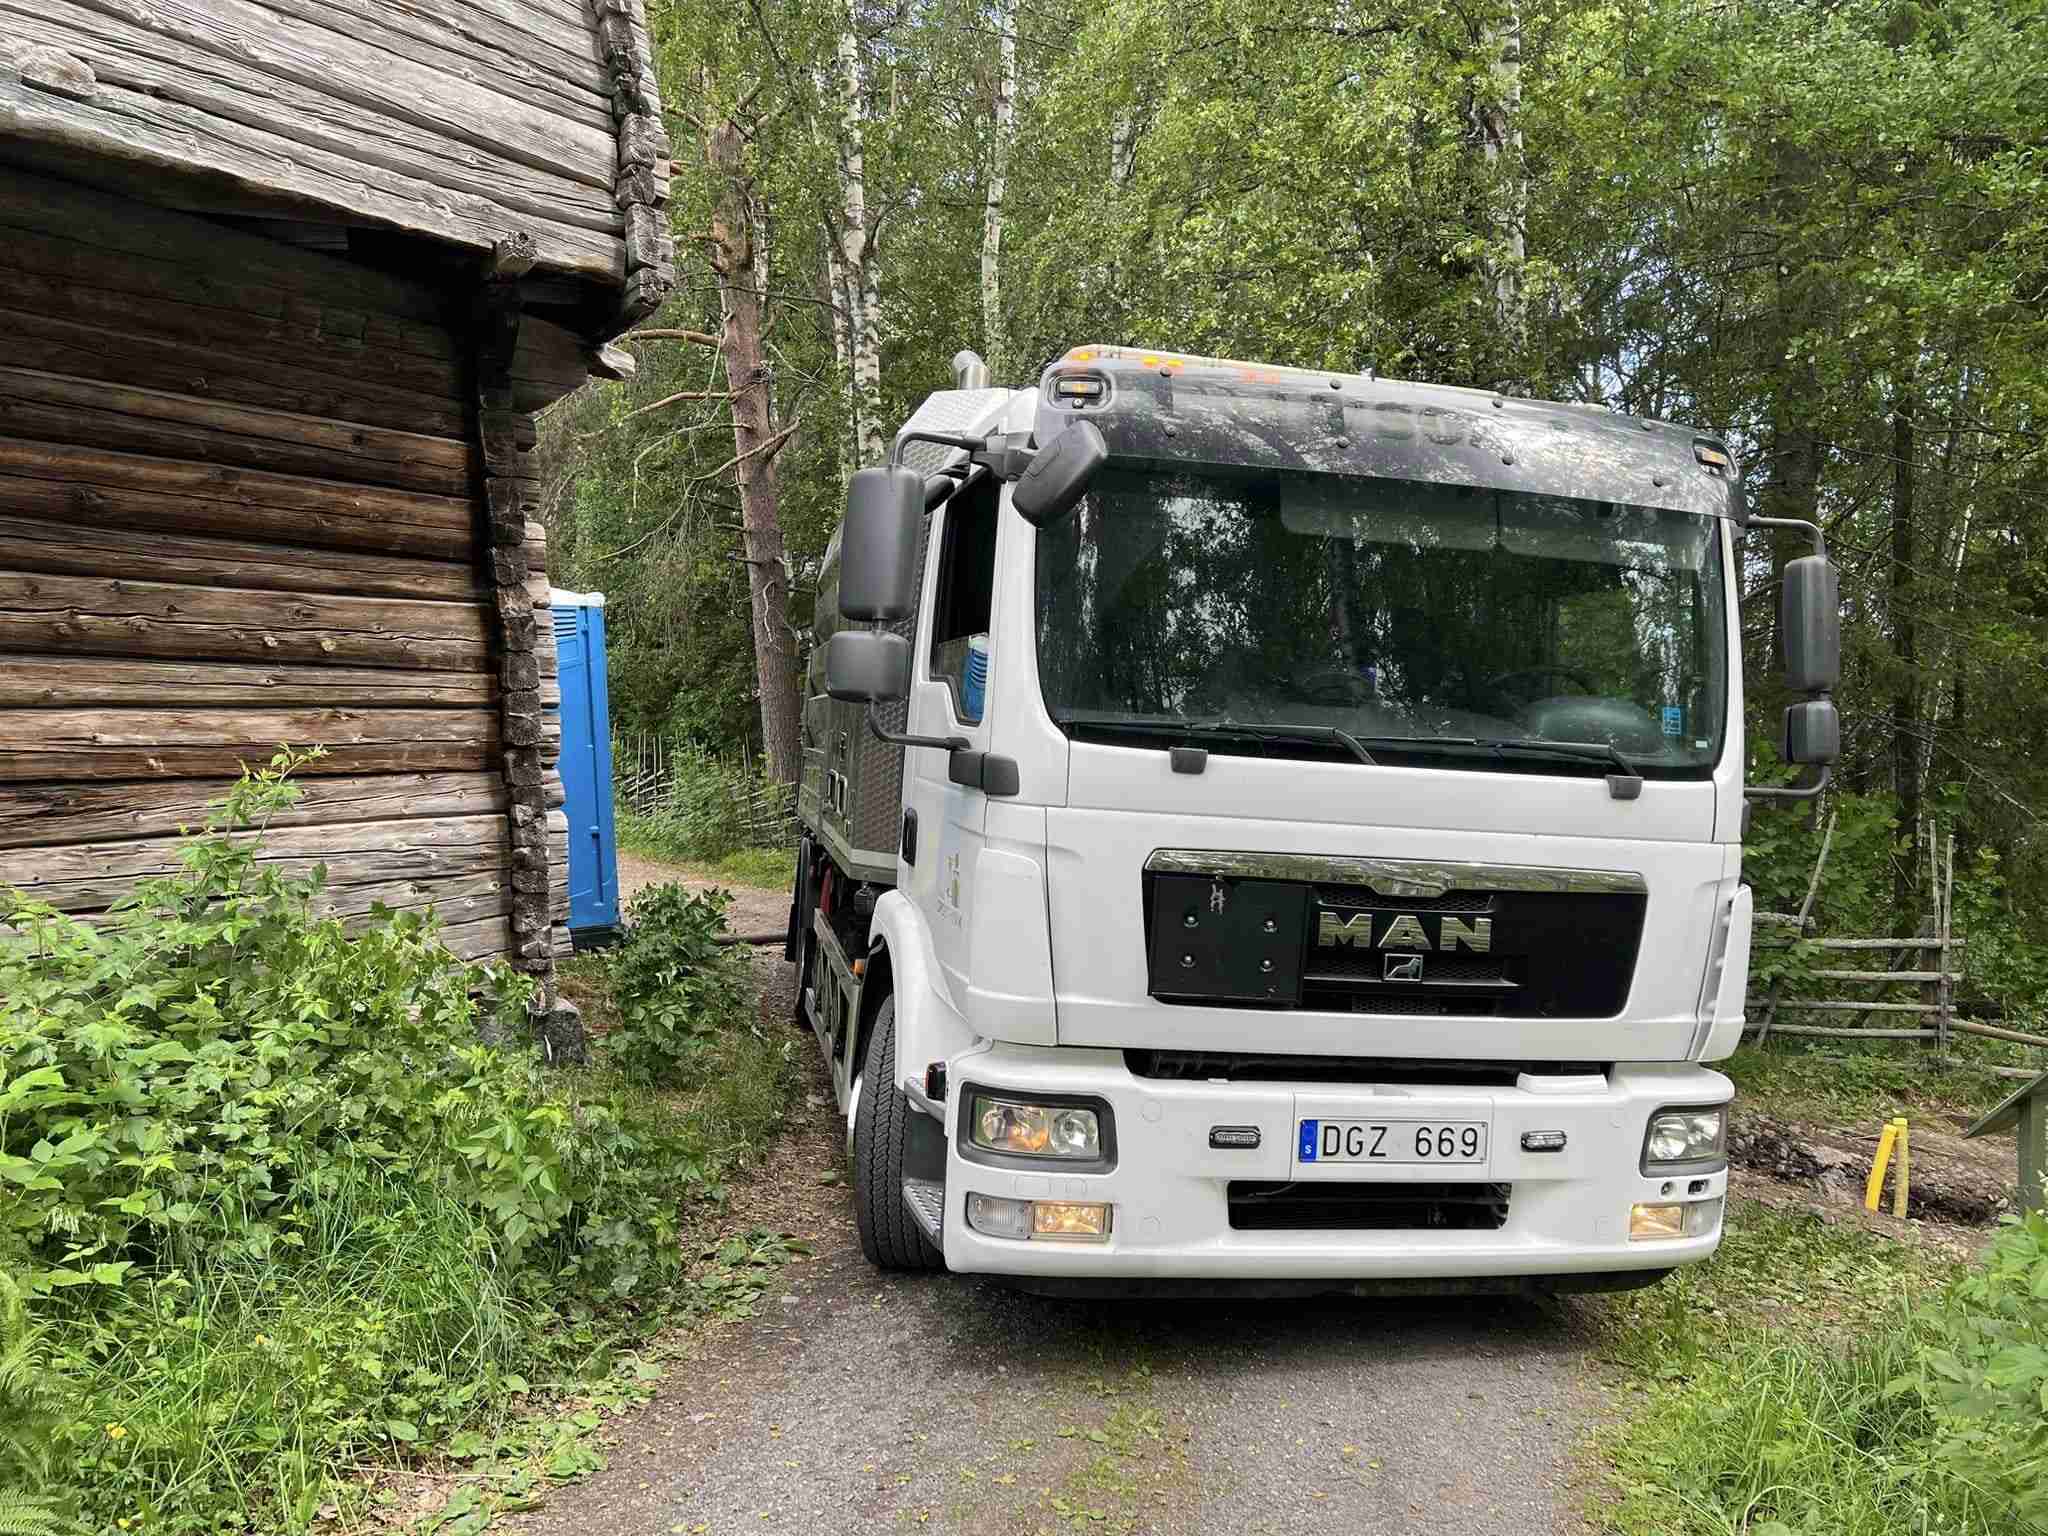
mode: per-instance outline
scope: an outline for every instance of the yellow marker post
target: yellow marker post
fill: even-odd
[[[1886,1171],[1897,1139],[1899,1122],[1894,1119],[1883,1128],[1871,1172],[1867,1183],[1864,1203],[1867,1210],[1874,1212],[1878,1210]]]
[[[1910,1176],[1910,1132],[1906,1117],[1899,1117],[1894,1122],[1897,1129],[1896,1147],[1897,1165],[1894,1178],[1893,1213],[1896,1219],[1906,1219]]]

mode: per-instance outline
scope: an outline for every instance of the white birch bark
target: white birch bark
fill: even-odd
[[[1018,79],[1016,17],[1016,0],[994,0],[993,17],[999,33],[998,65],[993,106],[993,134],[986,190],[980,275],[985,357],[993,380],[1000,382],[1006,375],[1006,326],[1002,308],[1000,266],[1007,172],[1013,140]]]
[[[887,452],[880,421],[880,306],[866,185],[864,139],[864,74],[851,0],[842,20],[837,49],[838,97],[837,150],[841,198],[839,227],[840,251],[848,297],[852,395],[856,403],[855,458],[862,465],[881,464]]]
[[[1492,99],[1477,113],[1481,149],[1502,203],[1496,236],[1504,255],[1492,264],[1496,316],[1504,334],[1518,350],[1523,340],[1525,319],[1521,276],[1526,259],[1528,180],[1522,128],[1522,21],[1520,0],[1509,0],[1504,20],[1491,35],[1495,50]]]

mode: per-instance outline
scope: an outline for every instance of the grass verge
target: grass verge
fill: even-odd
[[[1625,1421],[1601,1437],[1616,1496],[1596,1513],[1607,1529],[1631,1536],[1876,1536],[1906,1531],[2014,1536],[2048,1483],[2002,1483],[1968,1452],[1969,1438],[2000,1422],[1994,1404],[1972,1400],[1970,1378],[1985,1374],[1955,1350],[2007,1304],[1986,1305],[1978,1273],[1850,1225],[1830,1226],[1814,1215],[1745,1204],[1733,1211],[1727,1238],[1713,1261],[1675,1273],[1658,1288],[1619,1299],[1608,1311],[1604,1359],[1626,1373]],[[2032,1256],[2020,1257],[2024,1291],[2048,1275]],[[2012,1231],[1999,1240],[2012,1257]]]
[[[694,878],[773,889],[787,889],[794,881],[794,848],[743,848],[708,851],[683,822],[671,818],[642,816],[620,807],[615,817],[618,846],[628,853],[681,866]]]
[[[1999,1042],[1972,1042],[1972,1057],[1935,1059],[1921,1049],[1888,1042],[1828,1042],[1825,1046],[1775,1040],[1769,1045],[1746,1044],[1717,1066],[1736,1083],[1738,1107],[1783,1119],[1840,1125],[1870,1123],[1903,1112],[1973,1115],[1994,1106],[2014,1085],[1986,1068],[2006,1062]],[[1997,1048],[1978,1052],[1976,1044]]]

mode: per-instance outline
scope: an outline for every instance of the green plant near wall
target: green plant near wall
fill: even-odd
[[[548,1074],[522,1040],[527,983],[463,966],[439,943],[431,917],[380,911],[354,932],[316,913],[324,872],[292,873],[260,860],[262,822],[297,797],[290,776],[307,758],[288,752],[243,779],[204,831],[186,841],[177,874],[144,883],[103,922],[87,925],[6,892],[0,950],[0,1296],[13,1299],[0,1332],[0,1473],[46,1465],[96,1525],[137,1518],[166,1533],[309,1523],[365,1459],[416,1456],[503,1413],[544,1372],[581,1370],[644,1308],[658,1308],[680,1274],[679,1208],[718,1155],[690,1124],[597,1074]],[[20,1536],[43,1536],[63,1506],[17,1498],[5,1507]],[[492,1007],[504,1047],[479,1038]]]
[[[630,1081],[651,1085],[671,1081],[723,1033],[736,1026],[746,1008],[744,953],[716,942],[731,898],[723,891],[695,892],[674,883],[644,889],[629,906],[623,941],[609,958],[610,979],[621,1022],[605,1039],[609,1056]]]

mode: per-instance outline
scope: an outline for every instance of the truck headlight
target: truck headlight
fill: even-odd
[[[1068,1105],[1045,1105],[975,1093],[970,1106],[970,1138],[974,1146],[990,1151],[1038,1158],[1100,1161],[1103,1155],[1100,1119],[1095,1109]]]
[[[1647,1175],[1706,1171],[1726,1165],[1726,1105],[1705,1107],[1676,1107],[1661,1109],[1649,1117],[1642,1156],[1642,1171]]]

